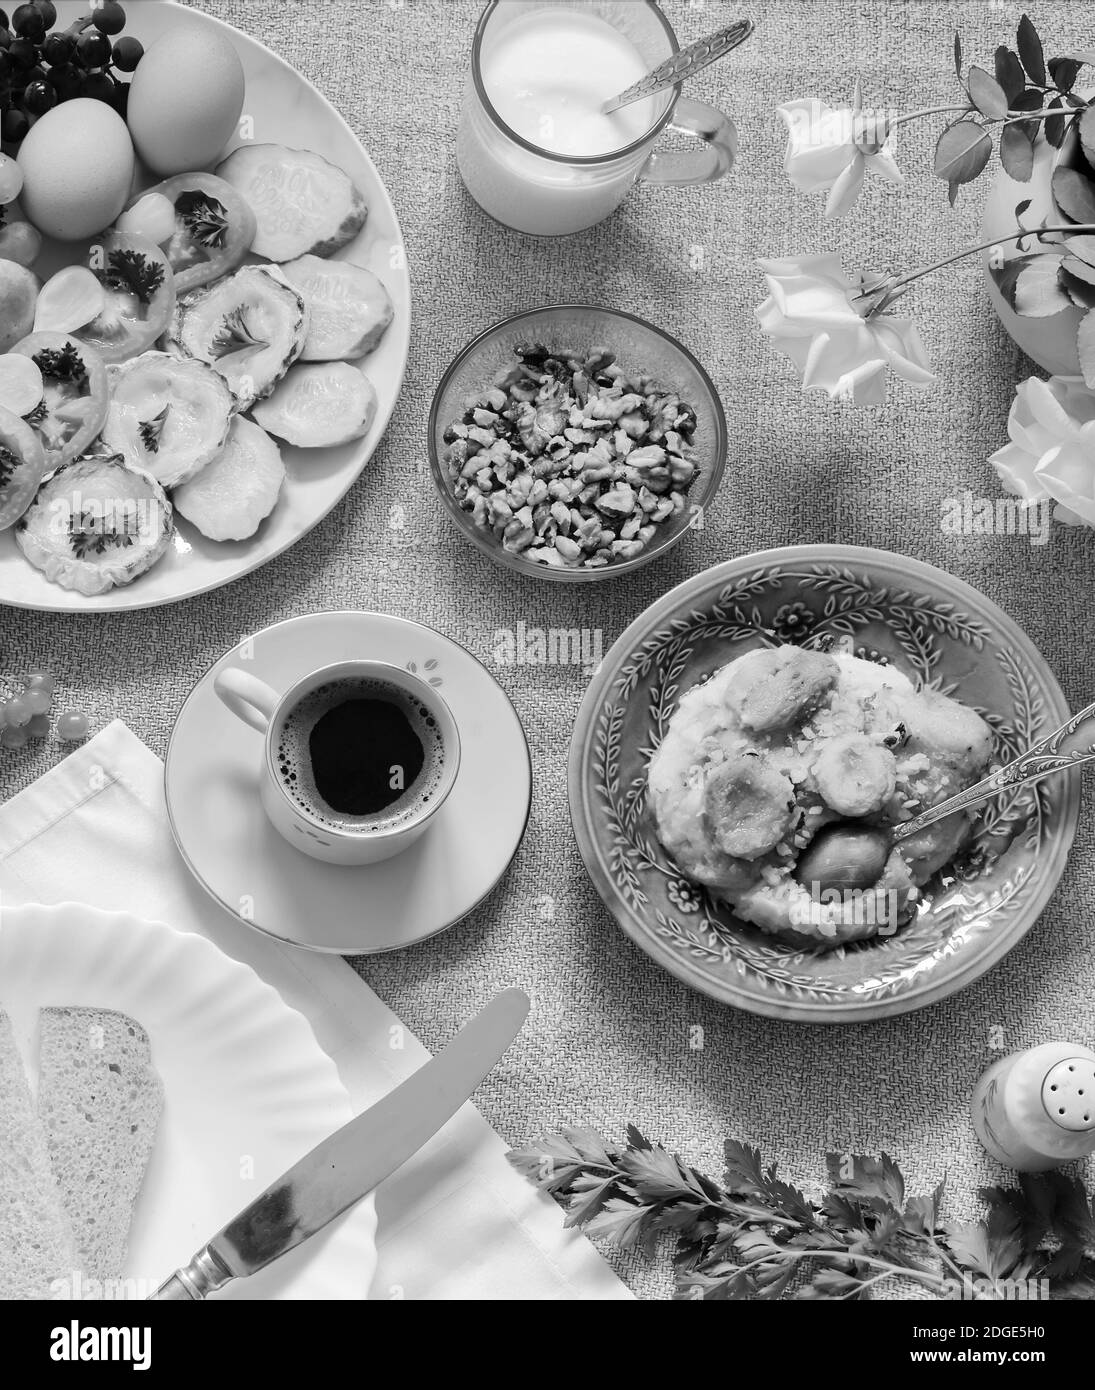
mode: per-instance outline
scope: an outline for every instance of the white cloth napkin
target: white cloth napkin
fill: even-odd
[[[357,1112],[375,1102],[428,1057],[424,1048],[343,960],[293,949],[241,926],[205,894],[183,864],[170,833],[163,788],[163,763],[119,721],[113,724],[0,809],[0,901],[8,905],[81,901],[100,908],[124,910],[206,935],[227,954],[248,964],[311,1022],[320,1043],[335,1061]],[[632,1296],[584,1236],[564,1230],[561,1210],[512,1169],[505,1159],[506,1146],[469,1102],[428,1145],[377,1191],[379,1264],[371,1299],[628,1299]]]

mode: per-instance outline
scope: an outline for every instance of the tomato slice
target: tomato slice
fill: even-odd
[[[131,234],[111,232],[92,245],[88,257],[89,266],[103,285],[106,297],[105,309],[90,323],[76,331],[75,336],[90,346],[108,363],[117,363],[138,355],[150,348],[165,330],[174,311],[176,296],[174,273],[164,251],[147,238]]]
[[[174,272],[176,293],[181,295],[230,273],[242,263],[256,235],[256,214],[232,185],[212,174],[195,172],[175,176],[139,193],[130,206],[151,194],[161,194],[174,205],[176,220],[175,232],[163,248]]]
[[[109,390],[106,366],[99,354],[72,334],[41,332],[29,334],[11,350],[31,358],[41,370],[45,387],[42,401],[25,421],[37,434],[45,451],[48,467],[54,469],[82,454],[101,432],[109,407]]]
[[[40,441],[33,429],[21,418],[4,408],[0,408],[0,531],[13,525],[30,505],[47,470],[46,457]]]

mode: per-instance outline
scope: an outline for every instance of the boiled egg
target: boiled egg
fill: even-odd
[[[218,159],[237,127],[243,107],[245,86],[243,67],[232,43],[217,30],[196,26],[181,25],[170,29],[148,47],[133,77],[128,101],[127,118],[132,139],[141,158],[157,175],[166,176],[203,169]]]
[[[133,145],[125,123],[113,108],[98,99],[78,98],[60,104],[37,120],[22,142],[17,159],[24,179],[20,202],[25,217],[42,233],[67,242],[94,236],[113,223],[129,199],[135,166]]]

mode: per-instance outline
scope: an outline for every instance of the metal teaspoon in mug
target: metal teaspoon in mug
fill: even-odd
[[[808,888],[841,892],[867,889],[877,883],[892,850],[930,826],[958,812],[972,809],[997,795],[1033,783],[1047,776],[1095,761],[1095,744],[1062,753],[1061,745],[1084,724],[1095,717],[1094,702],[1017,757],[976,784],[904,822],[885,827],[853,821],[838,821],[824,827],[803,853],[795,873],[796,880]]]
[[[603,114],[609,114],[625,106],[681,83],[724,56],[750,37],[755,27],[752,20],[739,20],[686,47],[623,92],[606,102],[602,108]]]

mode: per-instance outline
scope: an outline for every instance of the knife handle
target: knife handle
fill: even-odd
[[[207,1246],[197,1254],[187,1266],[177,1271],[154,1293],[150,1296],[150,1300],[169,1301],[194,1301],[201,1300],[225,1286],[234,1276],[225,1268]]]

